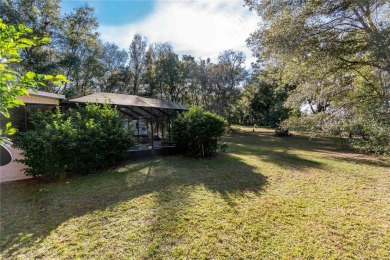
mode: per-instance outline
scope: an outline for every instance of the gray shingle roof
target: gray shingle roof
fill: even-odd
[[[134,95],[130,95],[110,93],[100,92],[89,95],[77,98],[70,100],[70,102],[79,103],[104,103],[106,102],[110,104],[121,106],[153,108],[167,109],[178,110],[188,110],[188,108],[180,104],[172,102],[167,100],[156,98],[147,98]]]

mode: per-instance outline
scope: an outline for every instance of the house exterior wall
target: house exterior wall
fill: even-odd
[[[10,119],[7,119],[2,117],[1,120],[2,126],[4,123],[4,126],[7,122],[11,122],[13,127],[19,130],[24,131],[26,130],[26,111],[25,107],[15,107],[10,109],[9,108],[10,117],[11,115]]]
[[[9,109],[10,119],[8,119],[1,115],[0,118],[0,125],[4,127],[7,122],[12,122],[12,127],[16,128],[20,131],[25,131],[31,128],[31,124],[28,119],[28,112],[31,110],[35,110],[39,109],[43,111],[49,110],[53,110],[56,106],[60,105],[60,99],[55,97],[51,97],[50,95],[55,95],[50,93],[39,92],[43,94],[32,93],[28,96],[19,96],[15,98],[24,102],[25,106],[16,107]]]
[[[34,110],[48,111],[49,110],[54,111],[54,110],[56,106],[54,105],[42,104],[26,104],[26,106],[16,107],[9,109],[8,111],[10,114],[10,118],[8,119],[3,116],[0,116],[0,125],[4,125],[4,127],[7,122],[11,122],[13,127],[19,130],[20,131],[25,131],[32,128],[33,127],[29,119],[29,111]]]

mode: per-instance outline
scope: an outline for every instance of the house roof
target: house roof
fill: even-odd
[[[172,102],[167,100],[156,98],[147,98],[134,95],[117,94],[113,93],[100,92],[89,95],[77,98],[70,100],[70,102],[77,103],[101,103],[99,104],[107,103],[118,106],[121,112],[122,112],[130,117],[136,118],[143,117],[153,116],[157,117],[166,115],[170,115],[174,114],[178,111],[187,111],[188,108],[180,104]]]
[[[39,91],[28,90],[28,95],[19,96],[15,97],[26,104],[51,105],[49,106],[54,105],[54,106],[59,105],[60,100],[65,100],[65,96],[47,92]]]
[[[30,95],[34,96],[38,96],[52,98],[56,99],[63,100],[65,99],[65,95],[61,95],[47,92],[39,91],[35,91],[37,92],[30,90],[28,90],[29,94]]]

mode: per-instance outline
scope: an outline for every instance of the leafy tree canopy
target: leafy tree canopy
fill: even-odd
[[[29,94],[28,89],[35,90],[38,85],[45,86],[46,82],[50,81],[60,86],[65,81],[67,81],[65,76],[61,75],[56,76],[39,74],[29,71],[23,74],[16,71],[12,65],[15,64],[20,63],[22,60],[20,53],[23,50],[30,48],[39,44],[44,44],[48,42],[50,38],[42,38],[34,37],[31,39],[25,38],[29,33],[33,33],[31,29],[23,25],[16,27],[5,24],[0,18],[0,110],[1,116],[8,118],[10,117],[9,110],[11,108],[24,105],[24,103],[16,98],[18,96],[27,95]],[[4,140],[5,135],[12,135],[17,129],[12,128],[10,122],[8,122],[5,129],[0,129],[0,143]]]
[[[381,141],[373,141],[377,133],[368,125],[376,125],[381,128],[390,128],[390,2],[382,0],[311,0],[307,1],[291,0],[245,0],[248,7],[258,13],[262,19],[258,30],[253,33],[248,40],[248,44],[259,59],[260,67],[267,72],[268,76],[284,84],[297,85],[295,89],[290,92],[286,105],[297,109],[307,106],[316,119],[311,121],[312,129],[321,130],[336,134],[347,132],[351,138],[354,132],[358,132],[366,143],[390,145],[390,136],[381,134]],[[370,149],[375,150],[377,145],[373,145]],[[363,131],[357,131],[353,129],[367,129]]]

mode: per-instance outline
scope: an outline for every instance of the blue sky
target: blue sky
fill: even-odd
[[[106,0],[85,1],[63,0],[61,5],[63,13],[69,13],[75,7],[86,3],[96,9],[96,16],[100,26],[99,30],[102,40],[112,42],[124,49],[128,49],[134,34],[139,33],[147,38],[149,42],[170,42],[178,54],[190,54],[198,58],[210,57],[215,62],[219,53],[228,49],[243,50],[247,57],[247,66],[253,59],[245,41],[256,28],[259,18],[245,7],[243,7],[244,1],[240,0],[129,0],[112,1]]]
[[[106,25],[111,26],[120,25],[128,23],[133,23],[143,19],[148,15],[152,13],[154,9],[155,5],[155,1],[149,0],[114,0],[108,1],[100,0],[90,1],[68,0],[63,0],[61,5],[62,7],[62,13],[69,13],[76,7],[81,6],[87,4],[95,8],[95,13],[101,25]]]

